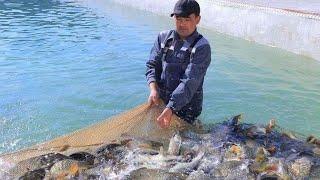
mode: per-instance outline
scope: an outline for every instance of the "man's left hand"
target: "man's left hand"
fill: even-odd
[[[160,127],[163,128],[168,128],[170,125],[172,114],[173,114],[171,109],[169,108],[165,108],[161,114],[157,119],[157,121]]]

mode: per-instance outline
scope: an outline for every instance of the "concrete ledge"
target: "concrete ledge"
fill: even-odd
[[[301,55],[308,56],[320,61],[320,14],[316,13],[292,9],[282,8],[267,7],[237,2],[233,2],[222,0],[198,0],[201,7],[201,14],[202,18],[200,26],[222,33],[241,38],[261,44],[280,48]],[[175,4],[176,0],[169,0],[165,1],[159,0],[111,0],[113,2],[143,10],[149,11],[160,15],[169,16]]]

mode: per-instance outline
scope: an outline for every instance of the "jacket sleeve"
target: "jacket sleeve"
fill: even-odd
[[[194,55],[193,59],[188,65],[186,69],[182,79],[180,79],[180,83],[176,89],[174,90],[166,107],[170,108],[174,111],[179,111],[183,107],[190,102],[193,96],[201,84],[202,80],[204,77],[206,73],[207,69],[210,64],[211,60],[211,49],[209,44],[204,44],[204,45],[197,47],[196,51]]]
[[[147,79],[147,83],[150,84],[152,82],[156,82],[156,68],[160,68],[158,67],[161,66],[161,62],[158,62],[156,59],[157,54],[159,54],[161,48],[160,47],[160,42],[161,44],[160,37],[160,33],[155,41],[150,53],[149,59],[146,63],[146,68],[147,66],[146,72],[145,74]]]

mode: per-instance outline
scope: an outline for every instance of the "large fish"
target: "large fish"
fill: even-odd
[[[205,151],[204,150],[200,150],[196,157],[190,162],[183,163],[179,163],[172,167],[169,171],[170,172],[189,172],[195,169],[199,164],[201,160],[205,154]]]
[[[141,168],[131,172],[128,178],[129,179],[149,180],[151,179],[154,180],[173,179],[179,180],[186,179],[186,175],[185,175],[182,173],[178,173],[168,172],[163,170],[157,169],[153,169]]]
[[[9,170],[8,174],[13,177],[16,178],[26,174],[25,173],[32,171],[37,172],[37,170],[41,171],[43,171],[38,169],[47,169],[51,168],[52,165],[59,161],[66,159],[70,159],[70,157],[57,153],[48,153],[50,154],[46,154],[35,157],[30,158],[26,160],[20,161],[20,162],[16,164],[16,166]]]
[[[181,145],[182,141],[182,139],[178,132],[177,133],[176,132],[170,140],[168,150],[168,155],[175,155],[175,156],[179,155]]]

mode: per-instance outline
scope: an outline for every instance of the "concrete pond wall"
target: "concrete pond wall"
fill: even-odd
[[[226,1],[224,0],[197,0],[201,8],[201,15],[202,17],[200,26],[206,28],[222,33],[252,41],[265,45],[279,48],[301,55],[307,56],[320,61],[320,14],[316,12],[311,12],[291,9],[260,6],[246,3]],[[176,0],[111,0],[113,2],[143,10],[149,11],[160,15],[167,16],[172,12]]]

